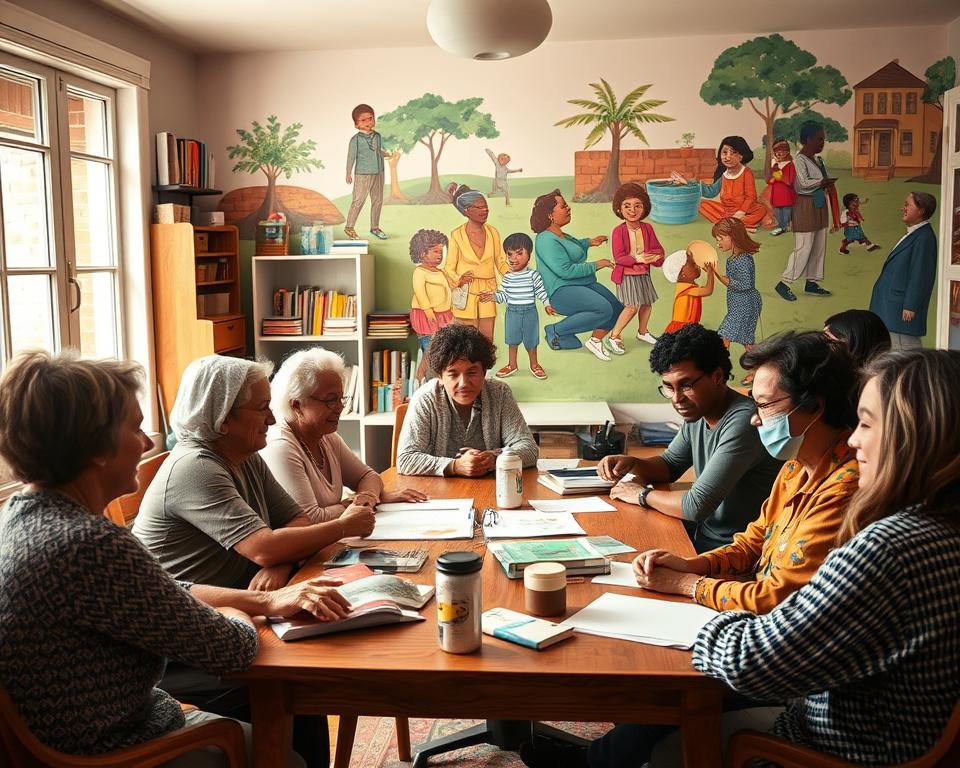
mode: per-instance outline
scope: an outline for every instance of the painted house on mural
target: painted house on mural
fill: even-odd
[[[936,105],[923,102],[926,82],[899,65],[897,58],[853,86],[855,110],[853,174],[871,180],[887,180],[894,176],[912,176],[925,173],[934,157],[943,119],[942,110]]]

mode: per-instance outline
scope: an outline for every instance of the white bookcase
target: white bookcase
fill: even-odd
[[[347,444],[372,468],[381,471],[389,466],[394,414],[369,413],[370,399],[369,364],[376,341],[366,338],[366,314],[374,309],[375,287],[373,254],[360,255],[312,255],[256,256],[252,259],[253,322],[256,356],[272,360],[277,366],[292,352],[310,346],[321,346],[342,355],[347,365],[357,366],[359,373],[359,413],[343,414],[338,432]],[[262,336],[262,318],[273,314],[273,293],[279,288],[291,289],[298,285],[310,285],[357,295],[357,332],[348,335],[292,336]]]
[[[940,213],[939,254],[939,299],[937,309],[937,347],[960,351],[960,86],[944,94],[943,159]]]

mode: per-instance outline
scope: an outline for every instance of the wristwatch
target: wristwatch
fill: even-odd
[[[647,484],[641,489],[639,493],[638,500],[639,505],[645,508],[650,508],[646,502],[647,497],[650,492],[654,490],[654,486],[651,484]]]

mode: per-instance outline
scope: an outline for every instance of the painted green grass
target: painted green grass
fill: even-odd
[[[794,244],[790,233],[776,237],[762,231],[756,236],[762,247],[757,256],[757,286],[764,300],[758,338],[790,329],[821,328],[826,317],[843,309],[868,307],[872,287],[888,252],[904,232],[899,212],[904,197],[915,185],[900,180],[871,184],[842,171],[837,173],[840,195],[853,190],[870,201],[863,207],[865,233],[883,248],[870,254],[856,245],[847,256],[837,253],[842,233],[828,234],[824,287],[834,292],[827,299],[802,294],[802,280],[793,285],[799,301],[786,303],[773,291]],[[628,353],[607,363],[597,359],[585,349],[557,352],[540,343],[540,361],[550,377],[545,381],[536,380],[525,365],[508,380],[519,400],[605,400],[613,402],[659,402],[656,386],[660,381],[648,370],[649,345],[636,340],[635,320],[622,335]],[[413,266],[408,255],[409,237],[419,228],[432,228],[448,233],[465,220],[450,204],[436,205],[385,205],[380,223],[391,239],[381,242],[371,239],[371,250],[376,256],[378,309],[408,309]],[[515,231],[529,232],[529,218],[533,197],[558,187],[569,195],[573,179],[567,178],[511,179],[511,207],[506,207],[501,197],[490,198],[490,222],[504,237]],[[608,204],[572,204],[572,223],[564,229],[577,237],[608,236],[618,221]],[[710,239],[710,224],[700,217],[691,224],[677,226],[654,224],[656,232],[667,253],[684,248],[691,239]],[[674,287],[655,269],[654,282],[660,298],[654,307],[649,329],[658,336],[670,320]],[[704,299],[703,322],[707,327],[718,328],[726,310],[725,288],[718,281],[713,295]],[[485,192],[490,190],[490,178],[461,176],[455,179]],[[494,336],[499,348],[498,367],[506,361],[501,313]],[[403,184],[406,193],[413,195],[427,190],[427,178]],[[358,231],[363,237],[370,217],[366,207],[358,220]],[[927,343],[932,343],[936,311],[931,304]],[[609,245],[591,250],[591,258],[610,256]],[[599,279],[615,291],[609,280],[609,270],[603,270]],[[346,197],[334,201],[344,211],[350,200]],[[736,362],[743,350],[736,344],[731,351]],[[541,327],[549,320],[541,308]],[[920,188],[939,193],[932,184]],[[736,379],[744,372],[735,364]],[[520,362],[526,361],[525,351],[520,350]]]

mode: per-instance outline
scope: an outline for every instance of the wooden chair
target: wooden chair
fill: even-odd
[[[827,755],[760,731],[752,730],[743,730],[734,734],[728,743],[725,762],[726,768],[743,768],[755,759],[768,759],[785,768],[856,768],[855,764],[836,757]],[[954,768],[960,764],[960,702],[955,707],[940,739],[926,754],[914,760],[899,765],[893,768]]]
[[[408,403],[402,403],[396,408],[392,438],[391,459],[391,466],[396,466],[398,444],[402,426],[408,407]]]
[[[138,490],[133,493],[115,499],[109,503],[104,514],[115,523],[124,526],[130,526],[138,513],[140,504],[147,489],[165,458],[169,455],[169,451],[164,451],[156,455],[143,460],[139,463],[137,471],[138,485]]]
[[[90,756],[71,756],[44,745],[30,732],[5,690],[0,686],[0,766],[14,768],[123,768],[131,767],[148,768],[162,764],[180,755],[208,746],[216,747],[224,753],[230,768],[245,768],[246,754],[242,727],[233,720],[221,718],[193,725],[165,734],[147,742],[107,753]]]

